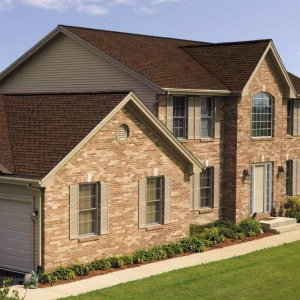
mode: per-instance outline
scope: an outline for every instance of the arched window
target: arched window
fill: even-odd
[[[273,123],[273,101],[272,97],[265,93],[261,92],[253,96],[252,101],[252,137],[271,137],[273,133],[272,131]]]

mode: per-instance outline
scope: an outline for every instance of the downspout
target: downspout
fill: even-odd
[[[42,210],[41,206],[42,196],[42,188],[40,187],[34,187],[29,183],[26,185],[28,189],[35,191],[36,191],[39,193],[38,210],[39,228],[38,230],[39,234],[38,253],[38,258],[39,256],[38,262],[37,273],[39,273],[41,269],[42,263],[42,253],[41,249],[42,237]]]

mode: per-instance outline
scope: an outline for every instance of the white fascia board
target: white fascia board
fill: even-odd
[[[161,87],[155,84],[155,83],[141,75],[112,57],[97,48],[79,37],[63,27],[58,26],[61,30],[61,32],[68,36],[70,38],[87,48],[107,61],[113,64],[124,71],[140,81],[144,83],[148,86],[153,89],[157,92],[161,93]]]
[[[60,32],[61,32],[60,28],[57,28],[52,31],[36,44],[26,52],[19,58],[9,66],[1,73],[0,74],[0,82],[11,73],[16,69],[28,59],[36,52],[52,39]]]
[[[162,91],[168,93],[166,94],[181,95],[212,95],[225,96],[230,95],[233,93],[241,93],[238,91],[220,90],[199,89],[190,89],[172,88],[162,88]]]
[[[40,187],[42,182],[40,180],[32,179],[28,179],[12,177],[4,177],[0,176],[0,182],[2,183],[19,184],[27,184],[29,183],[36,184]]]

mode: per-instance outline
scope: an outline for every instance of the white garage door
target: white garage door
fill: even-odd
[[[30,202],[1,200],[0,198],[0,268],[20,271],[25,272],[30,272],[33,268],[32,236],[32,223],[31,218],[32,208]]]

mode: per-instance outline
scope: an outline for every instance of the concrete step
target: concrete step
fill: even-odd
[[[272,232],[277,233],[282,233],[292,231],[299,229],[300,229],[300,224],[296,224],[298,223],[290,225],[282,226],[281,226],[277,228],[273,228],[268,231]]]
[[[292,225],[296,224],[296,219],[294,218],[276,217],[272,218],[271,216],[271,218],[261,219],[260,222],[263,227],[264,231],[273,231],[270,229],[278,229],[278,228],[290,225]]]

